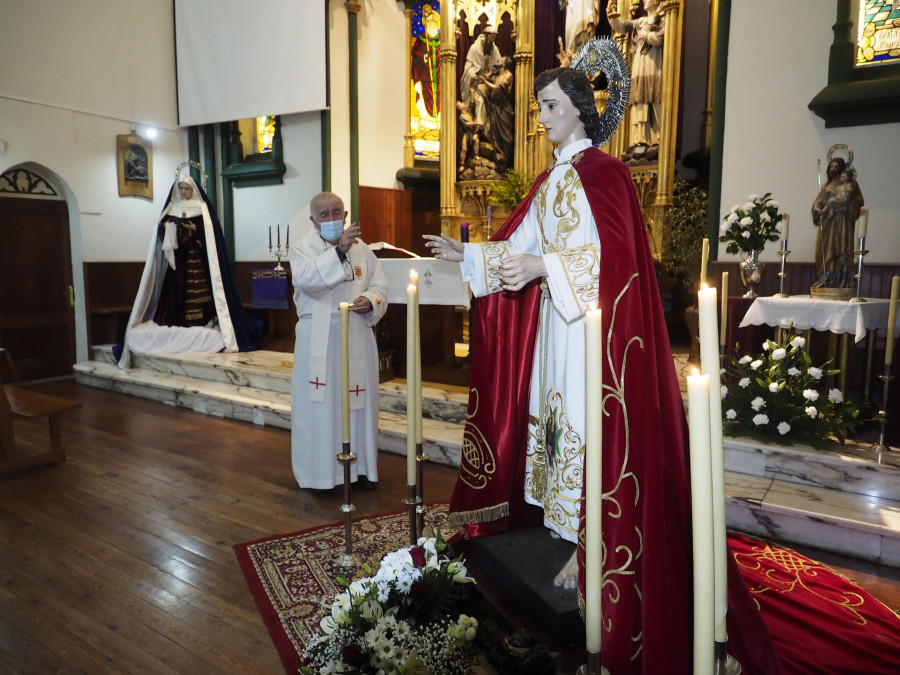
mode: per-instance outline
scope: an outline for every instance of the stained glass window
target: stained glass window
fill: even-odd
[[[256,144],[258,153],[262,153],[271,152],[275,131],[275,116],[262,116],[256,118]]]
[[[410,104],[410,132],[413,138],[415,157],[421,159],[437,159],[439,154],[440,119],[439,100],[439,81],[440,7],[438,0],[417,0],[413,7],[413,15],[411,20],[410,53],[411,59]]]
[[[900,0],[859,0],[860,8],[857,37],[858,44],[856,65],[900,63]]]

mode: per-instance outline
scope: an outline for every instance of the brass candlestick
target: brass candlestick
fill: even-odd
[[[408,506],[409,514],[409,538],[410,546],[416,546],[418,541],[417,520],[417,507],[420,501],[417,495],[417,485],[408,485],[408,496],[402,499],[402,502]]]
[[[345,515],[345,545],[344,552],[338,559],[338,563],[343,567],[349,567],[353,565],[352,544],[352,514],[356,507],[351,502],[351,492],[350,465],[358,458],[351,451],[349,442],[344,442],[342,446],[342,453],[337,455],[337,459],[343,465],[344,481],[344,504],[339,508]]]
[[[790,297],[784,291],[784,282],[787,275],[785,271],[787,256],[792,252],[787,249],[787,238],[782,241],[782,248],[778,252],[781,257],[780,273],[778,273],[779,281],[779,292],[773,296],[783,298]]]
[[[856,281],[856,296],[850,299],[850,302],[866,302],[865,298],[861,297],[861,281],[863,274],[863,260],[865,256],[869,251],[865,249],[865,236],[861,236],[859,239],[859,246],[855,253],[858,257],[857,264],[857,271],[854,277]]]
[[[880,453],[892,450],[885,443],[885,433],[888,420],[887,416],[889,385],[893,378],[890,372],[892,363],[885,363],[884,368],[884,373],[878,377],[882,380],[882,391],[881,408],[878,413],[878,417],[880,418],[878,442],[873,446],[873,450]]]
[[[424,496],[423,463],[429,459],[424,453],[423,448],[423,443],[419,442],[416,446],[417,482],[416,489],[416,497],[418,502],[416,508],[417,534],[424,537],[424,522],[426,510]]]

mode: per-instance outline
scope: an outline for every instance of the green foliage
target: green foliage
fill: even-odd
[[[728,385],[723,387],[722,407],[726,434],[749,436],[765,442],[787,445],[797,442],[819,448],[826,447],[828,441],[844,442],[844,434],[860,423],[858,407],[844,401],[840,389],[825,390],[824,377],[839,374],[838,370],[812,366],[809,354],[804,350],[805,339],[785,330],[781,344],[767,339],[763,354],[738,356],[737,346],[726,376]]]
[[[534,176],[528,176],[514,169],[510,169],[506,174],[506,181],[498,182],[493,188],[490,199],[490,203],[494,206],[500,207],[508,213],[512,212],[525,197],[529,192],[534,181]]]
[[[673,192],[673,206],[668,210],[664,227],[663,239],[666,251],[665,267],[669,275],[682,278],[684,283],[690,288],[699,282],[701,268],[702,240],[708,235],[708,194],[700,187],[691,185],[688,181],[679,179],[675,182]]]

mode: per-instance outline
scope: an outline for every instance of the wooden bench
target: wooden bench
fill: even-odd
[[[25,469],[66,461],[66,454],[61,442],[59,426],[59,415],[64,411],[80,406],[80,402],[40,393],[16,386],[4,384],[0,387],[0,478]],[[50,447],[48,451],[33,454],[21,455],[17,451],[13,429],[13,420],[15,417],[35,419],[45,417],[49,420]],[[0,349],[0,361],[6,360],[6,367],[16,374],[7,350]]]

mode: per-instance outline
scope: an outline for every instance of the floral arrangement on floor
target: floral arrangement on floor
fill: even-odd
[[[342,673],[381,675],[463,675],[468,669],[467,643],[474,639],[478,625],[478,620],[456,611],[465,593],[464,585],[474,581],[469,575],[462,556],[452,559],[445,554],[446,544],[438,533],[436,538],[420,538],[417,546],[404,548],[386,555],[375,573],[369,565],[364,565],[366,577],[352,582],[341,576],[337,582],[345,590],[335,596],[330,613],[321,620],[319,634],[311,640],[304,652],[308,663],[299,670],[303,675]]]
[[[829,362],[820,367],[812,366],[811,359],[805,349],[805,339],[784,329],[781,344],[769,339],[763,345],[763,353],[755,356],[732,356],[730,368],[725,371],[726,385],[722,385],[724,433],[736,436],[749,436],[766,442],[787,445],[797,442],[820,448],[826,447],[829,441],[844,442],[845,433],[860,423],[858,407],[844,400],[841,391],[835,388],[825,391],[824,377],[839,374],[837,369],[824,370]]]
[[[720,225],[720,242],[727,242],[726,252],[730,254],[745,253],[755,250],[762,251],[767,241],[776,241],[779,237],[778,223],[782,220],[778,202],[771,198],[771,193],[767,193],[761,197],[752,193],[743,205],[733,206]]]

